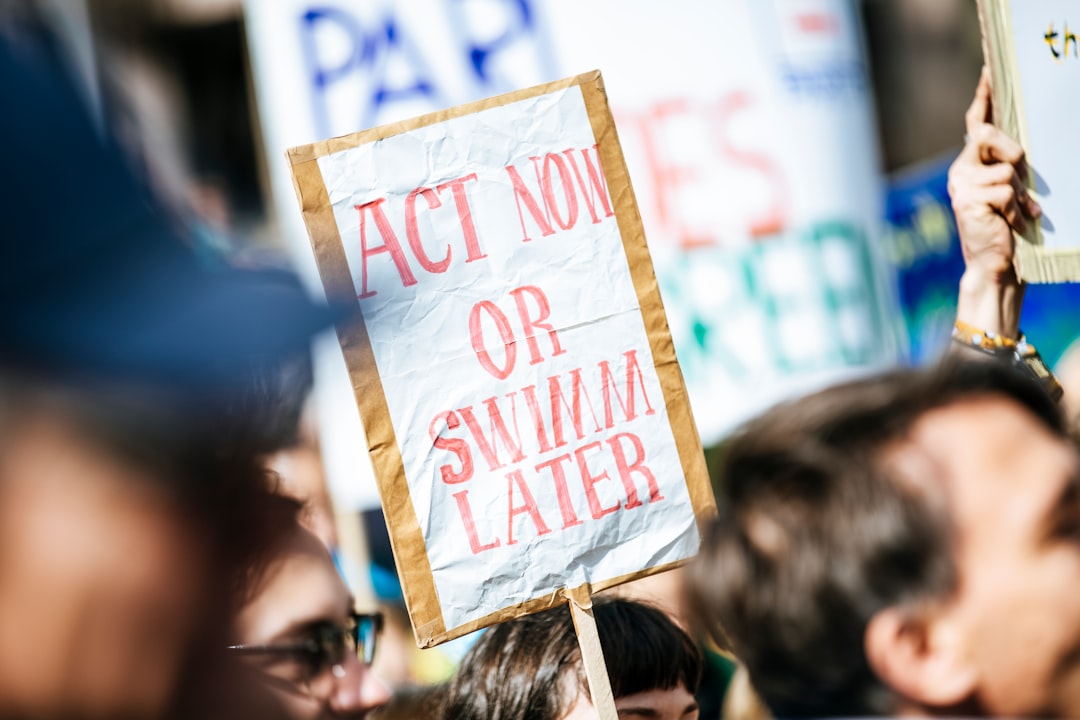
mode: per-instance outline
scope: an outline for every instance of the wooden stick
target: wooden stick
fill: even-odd
[[[591,595],[587,584],[566,591],[573,620],[581,652],[582,658],[593,704],[597,711],[599,720],[618,720],[618,716],[593,612]]]

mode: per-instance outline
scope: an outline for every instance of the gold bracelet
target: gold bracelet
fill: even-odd
[[[1064,393],[1062,386],[1051,370],[1045,363],[1034,346],[1027,342],[1025,335],[1021,332],[1019,338],[1015,340],[1004,335],[983,330],[957,320],[952,331],[952,340],[961,345],[995,357],[1008,359],[1020,370],[1038,382],[1053,400],[1059,401]]]
[[[1028,345],[1022,333],[1019,341],[1015,340],[1004,335],[986,331],[956,319],[952,333],[953,340],[962,344],[986,351],[992,352],[1015,351],[1020,344]]]

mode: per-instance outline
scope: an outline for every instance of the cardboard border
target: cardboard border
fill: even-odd
[[[347,320],[338,323],[336,330],[345,359],[375,471],[377,486],[390,533],[391,544],[417,640],[442,636],[446,631],[422,534],[406,483],[403,492],[400,486],[406,479],[384,392],[359,307]],[[292,166],[294,185],[316,258],[320,275],[328,300],[355,305],[357,294],[316,156],[312,156]]]
[[[355,305],[357,295],[317,158],[426,126],[576,86],[581,89],[637,297],[699,532],[717,514],[700,440],[665,315],[634,194],[599,70],[352,134],[289,149],[287,153],[300,206],[328,298]],[[490,625],[567,602],[569,592],[581,589],[566,589],[505,608],[461,626],[447,628],[443,619],[421,529],[412,502],[385,395],[360,311],[337,328],[365,431],[390,534],[391,542],[418,646],[430,647]],[[680,566],[685,560],[591,583],[585,589],[591,593]]]
[[[1023,104],[1022,85],[1012,32],[1012,0],[977,0],[983,43],[984,62],[990,68],[995,116],[994,123],[1011,137],[1016,138],[1030,159],[1030,147],[1025,110]],[[1016,249],[1014,263],[1019,279],[1034,283],[1080,282],[1080,248],[1052,249],[1044,246],[1040,219],[1029,223],[1025,234],[1015,233]],[[1034,178],[1030,173],[1027,182],[1029,190],[1034,190]]]

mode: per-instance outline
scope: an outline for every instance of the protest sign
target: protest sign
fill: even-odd
[[[457,105],[601,67],[646,232],[669,323],[703,442],[716,443],[743,421],[777,402],[898,360],[901,332],[891,269],[880,255],[883,184],[877,162],[878,145],[857,2],[850,0],[594,0],[586,4],[570,0],[417,0],[405,3],[388,0],[245,0],[245,23],[254,87],[280,237],[291,244],[298,268],[314,287],[320,285],[294,199],[289,168],[279,157],[289,147]],[[339,401],[349,390],[337,344],[318,356],[316,395],[321,445],[334,498],[341,507],[372,507],[377,503],[354,406]]]
[[[676,566],[697,552],[699,523],[714,513],[701,447],[673,348],[630,183],[599,72],[592,73],[290,150],[295,186],[327,295],[357,303],[358,315],[338,333],[363,423],[418,645],[428,647],[487,625],[562,602],[574,588],[597,590]]]
[[[1080,281],[1080,185],[1080,175],[1075,168],[1080,155],[1080,137],[1075,130],[1075,119],[1080,112],[1080,96],[1075,90],[1080,82],[1080,7],[1071,0],[978,0],[987,65],[991,68],[995,124],[1023,145],[1031,171],[1027,178],[1028,187],[1043,209],[1043,215],[1017,236],[1016,260],[1020,277],[1031,282]]]

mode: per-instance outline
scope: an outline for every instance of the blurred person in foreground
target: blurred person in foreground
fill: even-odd
[[[333,502],[327,482],[319,448],[318,431],[308,406],[314,385],[314,369],[310,352],[306,347],[303,352],[281,358],[275,363],[264,363],[253,369],[246,390],[235,404],[239,414],[254,418],[255,448],[262,457],[264,465],[274,478],[277,492],[294,498],[302,503],[300,522],[327,546],[337,562],[340,549]]]
[[[704,623],[746,663],[752,684],[776,716],[922,715],[1080,717],[1080,460],[1066,436],[1061,411],[1039,380],[1016,369],[1018,353],[996,353],[1006,362],[951,358],[936,368],[898,371],[838,386],[776,408],[747,424],[731,443],[720,483],[720,518],[704,536],[700,557],[691,565],[692,592]],[[957,323],[978,326],[980,335],[1020,341],[1016,334],[1023,289],[1012,268],[1012,231],[1039,212],[1023,188],[1024,158],[1018,146],[989,124],[989,83],[984,75],[967,118],[969,141],[950,172],[950,188],[967,266],[960,288]]]
[[[114,146],[95,132],[53,49],[32,33],[0,31],[0,93],[6,99],[0,129],[5,145],[2,206],[5,225],[0,261],[0,717],[95,718],[253,717],[245,698],[260,694],[231,671],[224,652],[230,579],[268,538],[258,499],[266,475],[251,444],[251,418],[236,411],[235,391],[255,363],[298,351],[329,319],[326,309],[312,305],[293,278],[207,266],[147,196]]]
[[[448,687],[446,682],[424,685],[407,685],[395,689],[386,703],[371,714],[371,720],[441,720],[443,707]]]
[[[388,691],[370,670],[383,617],[377,612],[356,612],[355,601],[338,572],[325,545],[300,523],[301,503],[284,496],[272,496],[277,533],[258,561],[242,574],[228,649],[254,670],[256,679],[276,697],[290,720],[314,720],[318,718],[360,718],[389,699]]]
[[[488,629],[464,658],[448,689],[442,718],[446,720],[594,720],[599,716],[591,701],[580,650],[569,608],[558,607],[509,621]],[[594,602],[593,611],[619,718],[661,720],[698,720],[698,705],[694,697],[701,677],[701,655],[694,641],[662,611],[644,603],[626,599],[601,599]]]

